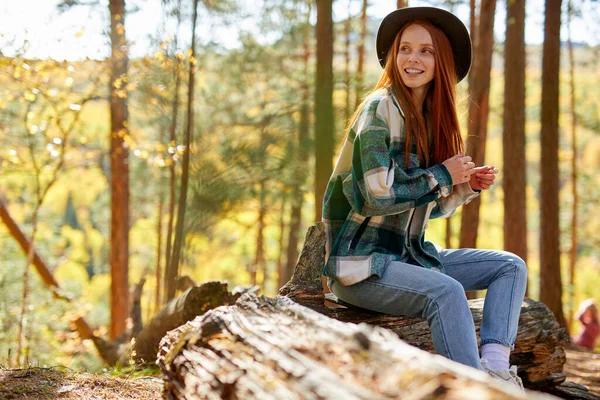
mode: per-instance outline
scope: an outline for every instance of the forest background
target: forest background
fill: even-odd
[[[343,140],[345,124],[357,103],[376,81],[381,69],[374,55],[374,35],[382,16],[396,8],[402,1],[335,0],[329,32],[322,21],[332,2],[295,0],[216,1],[178,0],[160,2],[160,19],[137,44],[127,40],[130,19],[144,25],[135,15],[153,2],[129,2],[123,15],[124,1],[97,2],[57,1],[52,16],[82,15],[103,25],[105,33],[87,27],[85,19],[64,30],[64,45],[51,44],[57,48],[92,48],[93,54],[64,53],[55,58],[38,36],[0,27],[0,195],[3,223],[0,227],[0,365],[63,365],[75,369],[98,370],[103,366],[90,340],[83,340],[73,321],[83,315],[98,335],[122,340],[131,328],[129,290],[145,278],[141,300],[142,319],[146,323],[175,292],[175,276],[187,276],[195,281],[226,280],[231,286],[257,285],[270,297],[290,278],[306,229],[318,219],[323,189]],[[488,72],[480,61],[470,73],[490,77],[459,85],[459,113],[467,142],[482,144],[485,154],[469,143],[469,150],[501,170],[496,185],[482,196],[476,227],[463,223],[460,209],[451,219],[431,221],[427,239],[447,247],[508,248],[507,225],[524,235],[521,244],[530,269],[528,297],[556,297],[566,325],[575,333],[580,325],[571,318],[581,300],[600,297],[600,219],[600,90],[598,2],[587,0],[563,2],[560,58],[560,88],[555,166],[558,170],[555,211],[558,226],[544,229],[544,190],[542,168],[555,162],[543,156],[544,120],[542,93],[544,10],[532,1],[527,6],[528,37],[536,37],[523,48],[525,102],[521,167],[505,164],[505,60],[507,55],[522,54],[505,42],[506,2],[412,1],[410,5],[435,5],[457,12],[469,27],[471,9],[479,20],[481,41],[493,44],[476,48],[473,62],[483,60],[486,47],[491,56]],[[521,170],[527,186],[518,188],[527,204],[522,217],[506,210],[507,177],[517,174]],[[542,233],[553,236],[557,256],[542,266]],[[558,290],[542,278],[552,274],[548,267],[560,277]],[[332,105],[330,117],[319,114],[324,108],[328,87]],[[333,70],[322,72],[323,53],[330,53]],[[471,127],[468,121],[483,121],[483,127]],[[35,253],[18,243],[34,243]]]

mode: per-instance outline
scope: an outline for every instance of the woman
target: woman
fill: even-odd
[[[600,324],[598,316],[598,311],[594,299],[587,299],[581,303],[578,311],[575,317],[582,323],[582,328],[578,335],[572,339],[574,343],[587,349],[593,351],[595,347],[597,339],[600,334]]]
[[[349,125],[346,139],[324,197],[323,216],[327,234],[327,261],[323,271],[331,291],[344,302],[383,313],[422,317],[429,323],[436,352],[460,363],[480,369],[523,388],[514,366],[509,369],[509,356],[516,337],[520,310],[528,277],[525,262],[509,252],[471,249],[442,250],[423,239],[429,218],[449,217],[457,207],[470,201],[493,184],[498,170],[491,166],[476,167],[469,156],[465,156],[455,105],[455,86],[469,71],[471,59],[471,42],[464,24],[449,12],[427,6],[395,10],[382,21],[377,37],[377,52],[383,72],[375,88],[358,108]],[[480,359],[474,325],[464,290],[487,290],[481,328],[482,355]]]

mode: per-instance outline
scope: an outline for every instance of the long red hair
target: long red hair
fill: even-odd
[[[431,165],[440,163],[464,150],[464,143],[462,139],[456,109],[456,86],[458,82],[455,64],[450,43],[444,32],[426,20],[416,20],[404,26],[398,33],[387,55],[386,63],[382,74],[374,89],[367,95],[351,119],[347,129],[349,131],[357,118],[370,95],[382,88],[390,88],[392,92],[399,102],[405,117],[405,165],[409,166],[409,157],[413,143],[415,143],[420,164]],[[434,78],[431,83],[425,99],[423,112],[418,110],[412,96],[412,91],[403,82],[396,62],[402,35],[405,29],[412,24],[416,24],[425,28],[429,33],[433,41],[435,63]],[[424,114],[430,114],[432,122],[432,139],[433,143],[429,143],[425,121]]]

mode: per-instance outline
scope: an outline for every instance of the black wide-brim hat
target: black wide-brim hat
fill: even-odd
[[[398,33],[406,24],[415,20],[422,19],[427,20],[442,30],[447,36],[450,42],[455,62],[458,81],[461,81],[467,74],[471,65],[471,53],[472,49],[471,40],[467,29],[463,22],[453,14],[445,10],[432,7],[408,7],[393,11],[384,18],[379,27],[376,39],[376,48],[379,61],[382,67],[385,66],[387,55]]]

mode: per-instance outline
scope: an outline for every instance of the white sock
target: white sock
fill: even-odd
[[[481,347],[481,358],[488,360],[488,368],[495,370],[508,370],[510,366],[509,361],[511,347],[500,344],[494,343],[489,343],[485,344]]]

